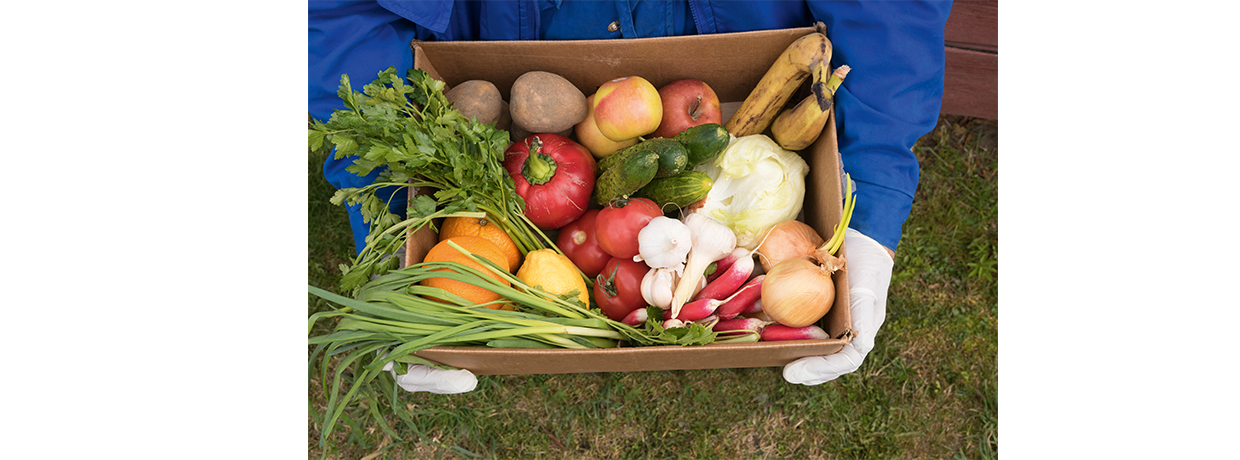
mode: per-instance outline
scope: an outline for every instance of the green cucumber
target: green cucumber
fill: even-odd
[[[629,196],[653,180],[658,170],[659,155],[654,152],[640,152],[626,156],[608,169],[603,170],[595,183],[594,200],[596,204],[604,205],[613,199]]]
[[[622,162],[623,160],[639,150],[641,143],[639,143],[623,148],[601,159],[597,163],[600,171],[605,171]]]
[[[668,177],[678,174],[686,169],[689,158],[689,152],[682,143],[672,139],[654,138],[655,139],[644,140],[601,159],[598,163],[600,171],[605,171],[623,162],[632,155],[648,153],[654,153],[659,155],[657,177]]]
[[[673,138],[686,147],[688,154],[688,162],[685,168],[690,169],[713,159],[726,149],[732,138],[724,127],[716,123],[709,123],[690,127]]]
[[[633,196],[648,198],[657,203],[664,212],[685,208],[707,196],[713,185],[711,178],[703,172],[689,170],[670,177],[653,179],[648,184],[637,191]]]
[[[653,152],[659,155],[659,166],[655,177],[658,178],[670,177],[680,173],[684,170],[688,162],[688,152],[683,144],[673,139],[659,138],[654,138],[642,142],[637,145],[642,145],[641,151],[648,151]]]

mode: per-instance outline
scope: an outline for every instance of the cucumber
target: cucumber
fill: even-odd
[[[625,157],[608,169],[602,171],[595,183],[594,200],[595,204],[604,205],[616,198],[629,196],[653,180],[658,170],[659,155],[654,152],[637,152]]]
[[[597,163],[600,171],[604,171],[610,169],[615,165],[621,163],[626,158],[639,150],[642,142],[633,145],[619,150],[601,159]]]
[[[688,162],[688,152],[683,144],[673,139],[659,138],[653,138],[637,144],[642,146],[641,151],[650,151],[659,155],[659,166],[655,177],[658,178],[670,177],[680,173],[684,170]]]
[[[690,170],[670,177],[653,179],[648,184],[637,191],[633,196],[648,198],[657,203],[664,212],[687,208],[692,204],[706,197],[713,186],[713,181],[706,173]]]
[[[659,155],[658,170],[655,177],[669,177],[677,174],[686,169],[688,162],[688,151],[683,144],[672,139],[655,138],[653,139],[645,140],[605,157],[598,162],[600,171],[605,171],[624,161],[635,154],[652,153]]]
[[[713,159],[726,149],[732,139],[726,129],[721,125],[714,123],[708,123],[691,127],[677,135],[673,138],[686,147],[688,154],[688,162],[685,168],[690,169]]]

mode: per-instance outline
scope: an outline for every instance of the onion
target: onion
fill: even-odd
[[[761,311],[771,319],[783,325],[796,328],[813,324],[829,312],[835,300],[835,288],[831,275],[845,266],[845,259],[834,255],[843,245],[845,232],[855,206],[855,200],[850,175],[844,174],[844,210],[842,219],[833,230],[830,240],[824,241],[812,227],[795,220],[781,222],[768,231],[756,250],[766,275],[761,288]]]
[[[772,267],[787,259],[798,258],[813,254],[824,242],[823,238],[810,226],[797,220],[787,220],[777,224],[769,230],[755,251],[762,266],[765,271],[770,271]]]
[[[828,259],[820,264],[811,261],[807,258],[791,258],[778,263],[768,272],[762,284],[761,299],[763,312],[773,320],[786,326],[795,327],[807,326],[816,322],[829,312],[835,300],[835,288],[831,277],[833,273],[843,267],[844,260],[827,255]]]

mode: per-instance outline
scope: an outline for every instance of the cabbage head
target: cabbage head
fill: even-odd
[[[713,185],[703,207],[696,212],[703,212],[731,228],[737,237],[737,246],[752,250],[757,246],[767,231],[777,223],[797,218],[802,208],[805,192],[805,178],[808,173],[808,164],[795,152],[784,149],[766,135],[756,134],[732,139],[728,147],[712,161],[699,165],[696,169],[711,177]]]

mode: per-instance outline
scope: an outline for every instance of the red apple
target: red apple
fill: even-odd
[[[623,148],[636,144],[639,139],[635,137],[623,142],[617,142],[608,138],[601,133],[595,123],[593,105],[594,94],[587,98],[587,114],[585,119],[574,127],[575,134],[578,142],[589,150],[595,158],[602,159]]]
[[[657,129],[662,120],[662,102],[657,89],[648,81],[641,77],[632,76],[614,79],[602,84],[595,93],[592,105],[596,127],[607,138],[616,142],[623,142],[652,133]]]
[[[671,138],[688,128],[708,123],[723,124],[721,106],[719,99],[711,87],[701,80],[691,79],[682,79],[670,83],[658,90],[663,110],[661,124],[651,137]]]

